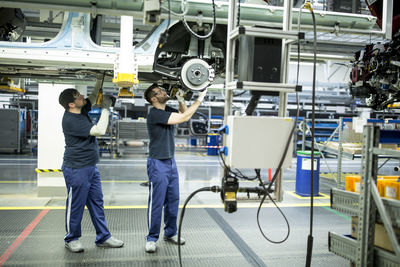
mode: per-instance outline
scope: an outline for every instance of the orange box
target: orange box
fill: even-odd
[[[349,175],[345,176],[345,190],[353,192],[360,192],[360,175]],[[384,189],[382,186],[383,184],[380,185],[379,181],[384,180],[390,180],[395,181],[400,178],[400,176],[390,176],[378,175],[377,178],[377,184],[378,190],[381,196],[383,196]],[[392,195],[391,194],[393,190],[392,189],[388,189],[388,195]],[[382,193],[381,194],[380,187],[378,186],[381,186]],[[397,189],[397,195],[399,192],[398,191]],[[387,185],[385,182],[385,186]]]
[[[378,175],[377,178],[380,179],[380,178],[385,179],[399,179],[400,177],[400,176],[390,176]]]
[[[377,182],[377,186],[380,196],[393,199],[397,199],[400,200],[400,181],[397,179],[379,179]]]
[[[348,175],[346,176],[345,177],[345,190],[348,191],[355,192],[359,192],[360,175]],[[358,189],[358,191],[355,190]]]

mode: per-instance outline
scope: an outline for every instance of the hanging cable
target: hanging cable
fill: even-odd
[[[259,181],[265,191],[265,193],[261,201],[257,211],[257,224],[260,231],[263,237],[270,242],[274,244],[278,244],[282,243],[286,241],[290,234],[290,226],[286,216],[285,215],[272,198],[268,191],[266,189],[264,184],[260,177]],[[275,241],[267,237],[264,233],[262,229],[260,224],[259,217],[260,211],[266,197],[267,195],[269,198],[278,210],[282,215],[286,223],[287,227],[287,234],[283,239],[279,241]]]
[[[181,8],[182,12],[181,14],[173,12],[170,8],[170,6],[168,6],[168,8],[162,6],[161,8],[167,11],[171,14],[178,17],[183,17],[187,14],[188,10],[188,5],[186,0],[182,0],[181,4]]]
[[[292,137],[296,128],[297,130],[297,124],[299,116],[299,96],[296,90],[296,98],[297,106],[296,117],[295,122],[291,131],[289,135],[289,139],[286,145],[285,150],[282,157],[277,169],[276,170],[273,179],[269,183],[267,190],[264,184],[260,178],[260,184],[264,189],[266,194],[263,197],[258,208],[257,213],[257,223],[260,231],[264,238],[270,242],[276,244],[282,243],[287,240],[290,234],[290,226],[288,221],[285,215],[272,198],[269,193],[270,188],[275,181],[283,163],[285,157],[291,140],[291,135]],[[263,232],[259,222],[259,215],[261,208],[267,195],[282,215],[287,225],[287,229],[288,229],[286,237],[280,241],[276,241],[272,240],[265,236],[264,232]],[[296,86],[298,85],[299,79],[300,57],[300,39],[298,42],[297,65]]]
[[[178,250],[179,262],[179,266],[182,266],[181,253],[181,241],[180,243],[181,237],[181,232],[182,224],[186,208],[186,206],[193,196],[195,196],[197,193],[207,191],[216,192],[220,192],[220,188],[217,186],[214,186],[210,187],[204,187],[197,190],[191,193],[186,199],[181,212],[180,215],[178,227]]]
[[[313,50],[314,54],[313,63],[313,71],[312,94],[312,113],[311,142],[311,187],[310,210],[310,226],[309,233],[307,241],[307,249],[306,262],[305,266],[310,267],[311,263],[313,244],[313,214],[314,192],[314,150],[315,140],[314,142],[315,134],[315,94],[316,72],[316,63],[317,41],[316,28],[315,17],[311,3],[307,0],[302,7],[306,8],[311,12],[313,24]]]
[[[213,23],[212,28],[208,34],[204,36],[202,36],[194,32],[187,23],[185,16],[183,16],[183,24],[188,31],[197,38],[200,39],[206,39],[210,37],[214,32],[216,27],[216,18],[215,5],[214,0],[212,0],[213,12]]]
[[[233,97],[235,97],[240,96],[246,93],[247,91],[248,90],[244,90],[241,92],[233,95]]]
[[[265,193],[263,197],[260,202],[257,212],[257,223],[260,231],[264,238],[270,242],[276,244],[282,243],[287,240],[290,234],[290,226],[288,221],[286,217],[280,208],[279,208],[270,195],[269,192],[273,183],[274,183],[278,176],[280,172],[288,150],[293,135],[296,128],[297,123],[299,115],[299,101],[298,94],[296,91],[297,108],[297,112],[295,121],[289,135],[283,154],[276,170],[274,176],[268,186],[268,188],[265,188],[265,184],[263,183],[259,174],[259,170],[256,170],[256,177],[246,177],[238,170],[232,171],[226,164],[220,152],[220,157],[222,161],[224,169],[226,169],[229,175],[234,175],[229,177],[241,178],[248,180],[252,180],[259,179],[260,184],[263,188]],[[267,195],[271,201],[272,201],[282,215],[287,225],[288,231],[286,236],[283,240],[275,241],[267,237],[264,233],[261,227],[259,220],[259,213]],[[298,85],[298,78],[295,84]]]

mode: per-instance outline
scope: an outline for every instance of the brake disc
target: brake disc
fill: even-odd
[[[180,78],[181,83],[184,87],[193,91],[200,91],[206,88],[214,78],[214,69],[205,61],[201,59],[190,59],[182,66]]]

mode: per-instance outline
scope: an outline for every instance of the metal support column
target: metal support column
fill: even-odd
[[[343,150],[342,144],[343,142],[343,117],[340,117],[339,122],[339,126],[338,124],[339,130],[338,144],[337,165],[337,188],[343,189],[344,188],[342,180],[342,168]]]
[[[229,2],[228,17],[227,42],[226,58],[226,62],[225,69],[226,67],[225,88],[225,94],[224,117],[224,124],[227,125],[227,117],[232,114],[233,90],[229,90],[227,86],[228,83],[233,81],[234,75],[234,60],[235,56],[234,54],[236,43],[236,39],[230,37],[230,33],[234,30],[235,26],[235,18],[237,18],[237,14],[238,10],[236,8],[237,2],[236,0],[232,0]],[[225,146],[225,139],[224,144]]]
[[[301,123],[302,127],[302,149],[300,150],[305,151],[306,147],[306,135],[308,127],[307,126],[307,121],[305,117],[302,124]]]
[[[363,133],[362,162],[362,166],[360,184],[359,207],[360,215],[358,219],[358,237],[357,258],[356,265],[360,267],[369,266],[373,266],[374,254],[374,239],[376,208],[375,203],[372,198],[371,191],[371,182],[376,184],[377,174],[378,157],[371,152],[372,148],[378,146],[379,142],[379,128],[376,126],[365,125]]]
[[[291,44],[286,39],[282,39],[282,48],[281,71],[281,82],[286,84],[288,82],[289,64],[290,54],[289,56]],[[287,32],[292,30],[292,0],[284,0],[283,27],[283,31]],[[279,92],[279,104],[278,117],[286,117],[288,98],[288,94],[285,92]],[[281,169],[279,173],[275,182],[275,194],[278,202],[283,200],[282,178],[283,176],[283,170]]]
[[[227,39],[225,95],[224,124],[227,124],[228,116],[232,114],[233,91],[239,88],[243,90],[251,90],[275,92],[279,92],[279,109],[278,113],[279,117],[285,117],[287,111],[288,93],[296,92],[296,85],[286,84],[288,77],[288,64],[291,41],[295,41],[299,39],[299,33],[291,31],[292,12],[292,0],[284,0],[283,30],[235,25],[238,11],[236,7],[238,0],[229,0],[228,20]],[[234,81],[234,65],[236,40],[243,35],[278,39],[282,39],[281,70],[280,83],[255,82],[251,81],[242,81],[240,82]],[[278,201],[282,201],[283,190],[282,189],[282,169],[278,174],[275,184],[275,196]],[[226,140],[224,140],[224,147],[226,144]]]

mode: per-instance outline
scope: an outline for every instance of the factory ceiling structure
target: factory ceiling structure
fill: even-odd
[[[121,16],[132,16],[132,51],[137,69],[138,84],[134,85],[139,92],[153,81],[161,81],[171,85],[185,83],[181,79],[182,70],[191,69],[186,62],[192,59],[200,58],[205,70],[209,67],[213,69],[213,73],[204,78],[203,83],[220,92],[224,82],[226,56],[225,52],[228,10],[229,1],[203,1],[197,0],[183,1],[173,0],[160,2],[155,21],[149,21],[148,16],[154,11],[146,11],[145,1],[45,1],[41,0],[23,1],[0,1],[4,16],[4,24],[15,24],[10,39],[0,42],[0,72],[3,77],[14,79],[28,79],[31,88],[30,92],[35,92],[38,82],[70,83],[91,85],[99,73],[105,73],[104,88],[115,93],[116,86],[113,80],[121,49]],[[315,9],[315,15],[317,34],[317,59],[319,63],[337,67],[350,68],[350,62],[354,60],[355,52],[362,50],[366,43],[384,42],[391,37],[391,13],[383,12],[382,17],[378,18],[365,11],[357,14],[321,10]],[[285,7],[265,4],[269,1],[252,0],[241,2],[239,24],[245,26],[254,26],[281,29]],[[295,7],[299,5],[296,0],[292,12],[292,30],[304,32],[304,38],[301,42],[299,56],[302,63],[313,62],[313,38],[311,14]],[[324,105],[324,94],[337,104],[343,102],[350,104],[350,94],[347,87],[349,72],[345,72],[346,77],[337,83],[326,84],[319,82],[318,86],[329,90],[333,88],[345,89],[346,100],[340,95],[344,92],[321,92],[320,104]],[[187,30],[186,25],[200,32],[214,31],[211,37],[204,40],[197,38]],[[295,62],[298,56],[297,45],[293,43],[290,53],[290,60]],[[311,83],[305,80],[306,86],[302,94],[305,102],[311,97],[306,85]],[[213,99],[222,103],[224,95],[218,94],[213,95]],[[245,92],[244,99],[236,97],[237,101],[247,102],[249,98]],[[328,73],[330,77],[335,74],[334,70]],[[21,13],[14,13],[9,10],[17,10]],[[199,87],[186,85],[190,89]],[[211,29],[215,20],[215,30]],[[193,66],[198,61],[190,61]],[[163,36],[168,30],[169,36]],[[159,42],[164,38],[163,45]]]
[[[38,78],[56,78],[63,79],[70,77],[80,80],[90,77],[90,70],[107,70],[112,71],[118,50],[120,15],[134,16],[133,36],[137,42],[134,51],[140,61],[139,72],[148,73],[152,71],[152,63],[154,59],[155,47],[146,48],[150,45],[156,46],[161,33],[166,27],[165,23],[160,25],[143,25],[143,1],[0,1],[2,8],[22,8],[26,22],[24,31],[21,37],[30,36],[31,43],[17,42],[1,42],[0,58],[2,63],[1,72],[10,76],[21,77],[28,75]],[[367,40],[381,39],[383,32],[376,28],[376,17],[371,15],[351,14],[315,10],[318,35],[318,58],[322,60],[350,60],[353,56],[354,52],[362,48]],[[240,23],[244,25],[255,25],[270,27],[281,27],[283,7],[242,3]],[[205,23],[212,23],[213,17],[212,1],[188,1],[187,13],[184,18],[190,23],[198,22]],[[304,60],[311,59],[312,55],[310,42],[312,33],[312,22],[310,14],[303,12],[301,19],[301,30],[307,34],[302,48],[301,55]],[[215,8],[216,20],[219,38],[215,42],[224,41],[224,27],[227,22],[227,14],[228,2],[222,1],[215,1]],[[90,37],[90,28],[98,15],[103,16],[100,34],[96,43]],[[53,17],[64,18],[57,24],[51,16],[40,22],[40,13],[49,10]],[[180,13],[180,1],[170,0],[170,10],[175,13]],[[160,18],[168,20],[167,2],[163,1]],[[293,9],[293,28],[296,28],[298,13],[298,9]],[[166,43],[176,44],[175,36],[170,36]],[[181,53],[182,60],[193,55]],[[181,19],[171,13],[171,20]],[[173,22],[168,27],[180,28]],[[294,46],[292,56],[296,56]]]

